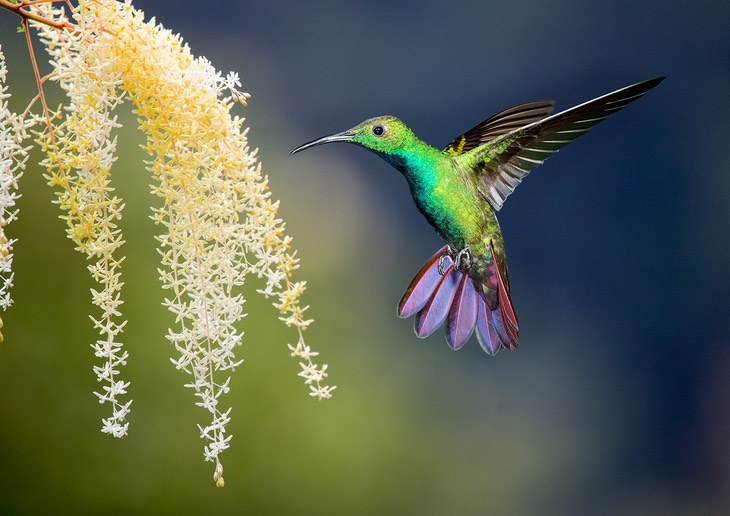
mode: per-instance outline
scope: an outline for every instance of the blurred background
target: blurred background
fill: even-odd
[[[123,110],[115,184],[124,200],[126,345],[131,357],[125,372],[134,399],[129,437],[117,441],[98,432],[107,408],[96,404],[89,276],[82,256],[74,252],[35,157],[21,181],[20,219],[8,229],[16,243],[14,305],[3,317],[5,342],[0,347],[0,498],[4,513],[147,513],[616,515],[730,514],[730,178],[726,163],[730,117],[730,2],[442,2],[213,2],[138,0],[133,3],[177,33],[222,71],[237,70],[252,98],[243,114],[303,263],[297,278],[309,281],[305,301],[315,322],[307,334],[338,386],[332,401],[311,400],[285,347],[293,335],[277,321],[276,311],[249,288],[242,364],[232,379],[232,448],[223,454],[226,488],[215,489],[196,426],[206,418],[170,361],[172,350],[164,337],[172,318],[161,305],[148,177],[133,114]],[[373,155],[346,145],[321,147],[291,158],[289,152],[299,144],[381,114],[399,115],[424,139],[439,147],[503,107],[553,97],[559,110],[658,74],[669,76],[664,83],[535,170],[499,213],[508,253],[513,298],[521,325],[520,349],[488,357],[473,340],[458,354],[448,348],[441,331],[424,341],[415,338],[411,320],[398,320],[394,309],[411,277],[442,243],[413,206],[403,177]],[[0,37],[8,62],[13,107],[21,112],[36,91],[17,18],[1,11]]]

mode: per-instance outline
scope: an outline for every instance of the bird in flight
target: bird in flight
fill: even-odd
[[[504,241],[496,215],[506,199],[529,172],[576,138],[658,85],[666,77],[657,77],[612,92],[553,115],[554,101],[539,101],[520,104],[499,112],[453,140],[442,151],[419,139],[409,127],[393,116],[381,116],[369,119],[348,130],[308,142],[293,150],[293,154],[317,145],[334,142],[346,142],[360,146],[379,156],[404,175],[417,208],[446,243],[419,271],[407,289],[398,306],[398,316],[404,318],[416,314],[415,331],[418,337],[426,338],[446,321],[446,340],[453,349],[460,349],[474,332],[482,348],[491,355],[503,348],[514,349],[518,344],[518,320],[511,300]]]

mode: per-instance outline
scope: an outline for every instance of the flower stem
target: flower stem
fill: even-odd
[[[26,7],[44,3],[53,3],[59,0],[44,0],[26,1],[18,3],[15,3],[9,0],[0,0],[0,7],[4,8],[22,17],[24,21],[24,27],[27,33],[27,21],[28,19],[51,26],[58,29],[75,30],[76,25],[67,21],[59,22],[40,15],[30,10],[24,9]]]

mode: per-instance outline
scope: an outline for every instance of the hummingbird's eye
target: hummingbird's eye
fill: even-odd
[[[384,134],[385,130],[384,126],[382,125],[375,125],[372,130],[373,134],[377,136],[381,136]]]

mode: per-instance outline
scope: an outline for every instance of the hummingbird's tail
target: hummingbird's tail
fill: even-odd
[[[496,259],[492,256],[493,272],[492,277],[496,278],[497,302],[485,298],[481,285],[476,285],[473,279],[464,271],[455,269],[448,251],[448,247],[444,245],[422,268],[414,278],[398,305],[398,317],[406,318],[417,312],[415,323],[415,332],[418,337],[424,338],[430,335],[446,320],[446,337],[449,344],[453,349],[458,350],[465,344],[476,328],[477,338],[483,349],[490,354],[494,354],[502,348],[513,349],[518,345],[518,324],[510,298],[496,264]]]

